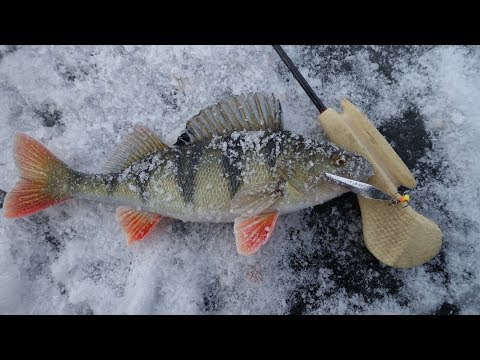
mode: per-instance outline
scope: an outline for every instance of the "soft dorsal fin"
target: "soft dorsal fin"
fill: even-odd
[[[128,134],[119,145],[115,148],[111,157],[106,162],[104,166],[104,172],[120,172],[127,168],[134,163],[141,160],[147,156],[160,151],[164,151],[170,147],[166,146],[159,137],[149,129],[140,125],[135,125],[134,131]]]
[[[277,131],[283,128],[280,102],[275,98],[273,94],[269,95],[262,93],[250,93],[252,94],[239,95],[230,97],[216,104],[210,106],[203,110],[187,122],[186,129],[178,139],[177,145],[181,145],[184,143],[210,139],[215,136],[221,136],[228,135],[236,131],[253,131],[266,130]]]

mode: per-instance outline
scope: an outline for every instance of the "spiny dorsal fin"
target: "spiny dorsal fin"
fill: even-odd
[[[115,149],[111,157],[106,162],[104,166],[105,172],[120,172],[127,168],[134,163],[141,160],[147,156],[157,152],[167,150],[168,146],[164,144],[158,136],[149,129],[140,125],[135,125],[133,132],[129,133],[119,145]]]
[[[223,136],[228,135],[236,131],[251,131],[268,130],[277,131],[283,128],[280,102],[275,98],[273,94],[269,95],[262,93],[252,93],[249,94],[233,96],[213,105],[209,106],[187,122],[186,129],[177,141],[177,145],[184,143],[210,139],[214,136]]]

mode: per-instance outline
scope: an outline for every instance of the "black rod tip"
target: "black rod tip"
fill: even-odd
[[[291,72],[296,80],[297,80],[303,89],[317,108],[319,110],[320,114],[324,112],[327,108],[315,93],[304,77],[302,75],[298,69],[293,63],[289,56],[286,53],[283,48],[279,45],[271,45]]]

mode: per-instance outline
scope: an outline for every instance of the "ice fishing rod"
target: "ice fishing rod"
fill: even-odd
[[[298,69],[293,63],[289,56],[286,53],[283,48],[279,45],[272,45],[274,49],[288,68],[295,78],[299,83],[303,89],[307,94],[313,103],[318,109],[320,114],[324,112],[327,108],[313,90],[306,80],[302,75]]]
[[[399,202],[405,202],[408,204],[410,198],[408,194],[402,194],[400,200],[395,200],[379,189],[367,183],[360,182],[355,180],[328,173],[325,173],[328,179],[347,188],[353,192],[364,197],[371,199],[384,201],[389,200],[392,205]],[[288,68],[294,77],[309,97],[318,110],[321,115],[327,108],[316,94],[289,57],[280,45],[271,45]]]

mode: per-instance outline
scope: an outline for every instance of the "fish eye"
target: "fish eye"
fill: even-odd
[[[331,157],[332,162],[336,165],[338,166],[342,166],[346,163],[347,159],[346,155],[344,154],[338,153],[334,153]]]

